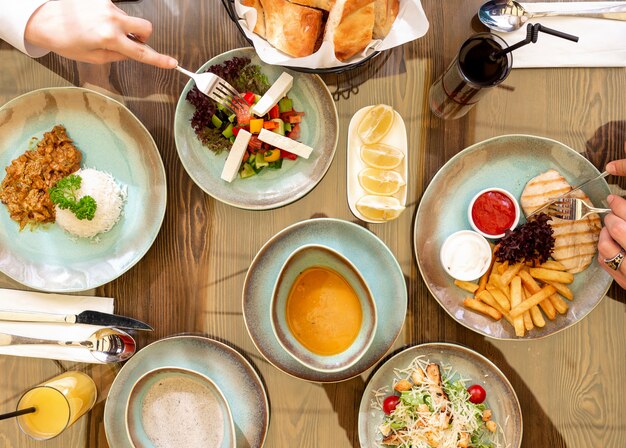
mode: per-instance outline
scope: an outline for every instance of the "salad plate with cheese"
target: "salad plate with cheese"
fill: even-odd
[[[490,361],[478,353],[459,345],[443,343],[430,343],[407,348],[389,359],[376,370],[366,386],[359,409],[359,438],[361,447],[442,448],[517,448],[521,445],[523,427],[520,406],[514,390],[502,372]]]
[[[235,114],[198,92],[192,80],[188,83],[178,101],[175,118],[175,137],[178,154],[187,172],[197,185],[209,195],[226,204],[245,209],[262,210],[281,207],[297,200],[312,190],[323,177],[333,160],[338,136],[338,120],[336,108],[327,87],[317,75],[298,73],[262,63],[251,47],[226,52],[212,59],[202,66],[197,72],[211,71],[224,79],[239,91],[246,107],[235,108]]]

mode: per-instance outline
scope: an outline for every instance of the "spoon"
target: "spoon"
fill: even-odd
[[[540,17],[555,16],[575,16],[626,21],[626,4],[615,6],[600,8],[580,10],[562,11],[544,11],[530,12],[525,9],[521,4],[514,0],[490,0],[481,6],[478,13],[479,20],[490,29],[503,32],[512,32],[522,27],[528,20]]]
[[[0,346],[21,345],[29,345],[33,344],[42,345],[58,345],[70,347],[78,347],[88,349],[96,360],[106,363],[123,361],[129,358],[135,353],[136,345],[134,339],[128,334],[120,330],[113,328],[102,328],[93,333],[85,341],[59,341],[18,336],[4,333],[0,333]]]

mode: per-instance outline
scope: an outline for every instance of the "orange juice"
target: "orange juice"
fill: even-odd
[[[37,408],[34,413],[26,414],[18,417],[18,424],[25,433],[33,438],[43,440],[52,438],[58,435],[66,428],[73,424],[78,418],[91,409],[96,400],[97,390],[94,382],[89,376],[81,372],[66,372],[26,392],[18,403],[17,410],[33,407]]]

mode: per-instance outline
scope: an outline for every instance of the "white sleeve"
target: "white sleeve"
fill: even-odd
[[[40,57],[48,53],[47,50],[28,44],[25,40],[24,35],[26,26],[30,18],[35,11],[49,0],[0,0],[0,7],[2,10],[0,13],[0,39],[4,40],[16,48],[32,57]]]

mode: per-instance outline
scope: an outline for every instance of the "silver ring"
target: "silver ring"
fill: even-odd
[[[620,249],[620,252],[613,257],[614,258],[604,259],[605,264],[611,269],[615,271],[619,270],[620,267],[625,257],[624,251]]]

